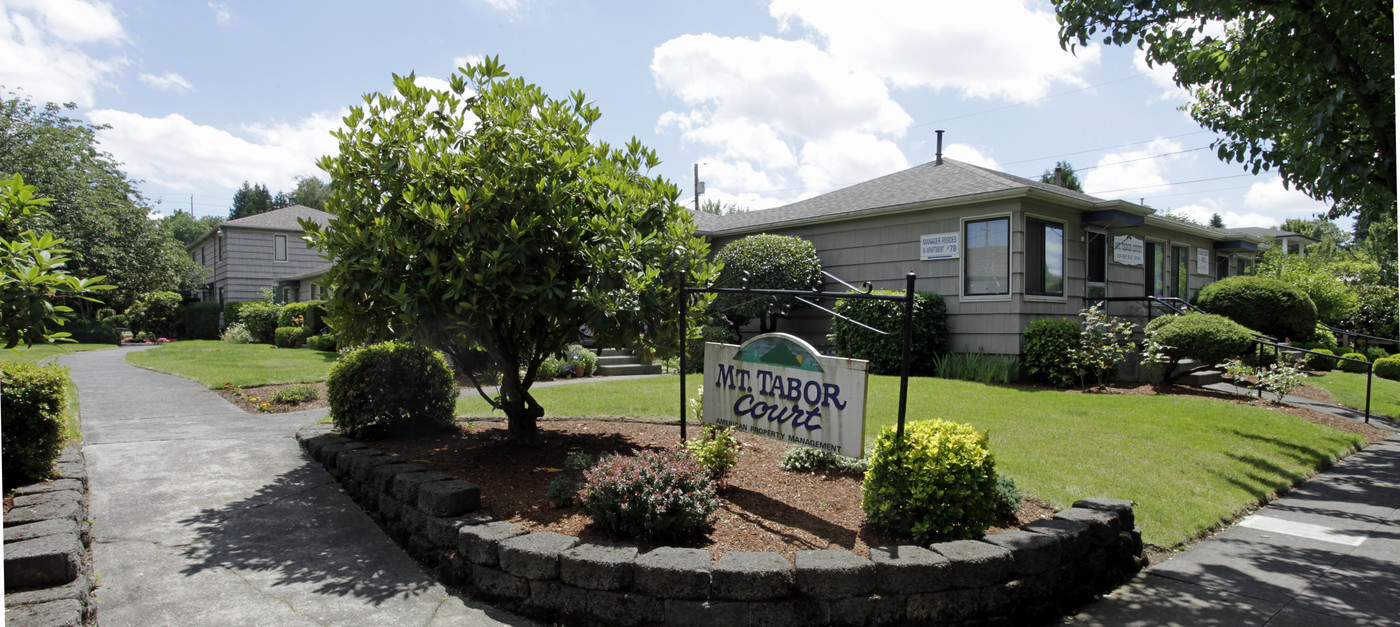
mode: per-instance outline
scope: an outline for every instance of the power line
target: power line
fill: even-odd
[[[1134,79],[1148,75],[1144,72],[1093,85],[1089,85],[1075,89],[1056,93],[1032,100],[979,111],[914,125],[909,128],[917,128],[996,112],[1019,107],[1055,98]]]
[[[1174,139],[1210,132],[1205,129],[1166,137],[1158,137],[1150,139],[1085,150],[1016,161],[999,164],[1003,166],[1016,165],[1031,162],[1042,162],[1047,160],[1120,148],[1153,142],[1161,140]]]
[[[1174,185],[1184,185],[1209,181],[1230,179],[1251,176],[1253,176],[1248,173],[1234,175],[1208,178],[1152,185],[1118,189],[1086,192],[1086,194],[1098,196],[1105,194],[1127,191],[1143,190],[1164,187],[1170,187]]]

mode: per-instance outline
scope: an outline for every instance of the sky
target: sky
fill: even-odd
[[[658,173],[680,186],[684,202],[692,202],[696,163],[708,199],[756,210],[779,206],[931,161],[936,156],[935,130],[944,130],[944,156],[1035,179],[1061,159],[1072,163],[1089,195],[1124,199],[1205,222],[1217,212],[1229,227],[1274,226],[1289,218],[1310,218],[1328,207],[1284,186],[1278,175],[1219,161],[1210,146],[1215,137],[1181,110],[1190,97],[1172,84],[1170,68],[1149,68],[1136,48],[1090,46],[1063,51],[1050,2],[1006,0],[959,1],[719,0],[704,2],[517,0],[370,1],[0,0],[0,92],[77,105],[76,117],[110,128],[98,132],[101,148],[115,156],[159,213],[192,210],[197,215],[227,215],[236,189],[245,181],[291,192],[300,176],[328,177],[315,164],[338,149],[332,133],[367,93],[392,91],[392,76],[413,73],[421,84],[441,86],[463,64],[495,55],[507,69],[558,98],[580,90],[603,112],[592,137],[618,145],[634,137],[659,154]]]

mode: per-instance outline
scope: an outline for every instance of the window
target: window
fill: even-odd
[[[963,293],[968,296],[1009,294],[1009,217],[971,220],[964,223],[964,239]]]
[[[217,255],[217,260],[221,263],[224,259],[224,252],[226,245],[224,238],[220,236],[216,239]]]
[[[1238,263],[1237,274],[1242,275],[1249,275],[1253,274],[1253,269],[1254,261],[1251,259],[1242,257],[1238,259]]]
[[[206,265],[205,252],[205,248],[202,244],[199,253],[199,263],[202,265]]]
[[[223,306],[226,302],[226,287],[218,287],[218,302]]]
[[[1107,234],[1091,231],[1086,233],[1086,279],[1087,283],[1086,296],[1092,298],[1102,298],[1106,296],[1107,250]]]
[[[274,235],[274,257],[275,261],[287,261],[287,239],[286,235]]]
[[[1025,290],[1027,294],[1058,296],[1064,296],[1064,225],[1028,217],[1026,221],[1026,243]]]
[[[1189,249],[1184,246],[1172,246],[1172,265],[1174,269],[1172,275],[1173,281],[1169,295],[1184,299],[1189,297]]]
[[[1217,255],[1215,265],[1216,266],[1215,279],[1218,280],[1229,277],[1230,259],[1229,255]]]
[[[1146,272],[1145,281],[1146,295],[1161,296],[1166,295],[1167,285],[1166,271],[1167,263],[1164,243],[1160,242],[1146,241],[1145,246],[1145,268]]]

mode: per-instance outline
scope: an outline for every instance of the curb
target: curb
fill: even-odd
[[[88,507],[88,486],[85,459],[79,447],[69,446],[59,457],[55,466],[56,478],[15,489],[15,505],[4,518],[5,604],[6,625],[36,626],[96,624],[96,604],[92,593],[91,524]]]

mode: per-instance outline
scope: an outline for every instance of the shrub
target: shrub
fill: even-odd
[[[591,375],[595,373],[597,368],[597,355],[591,351],[577,344],[568,347],[565,359],[567,367],[571,373],[576,366],[584,366],[584,375]]]
[[[143,332],[160,337],[170,337],[175,335],[176,325],[180,320],[180,312],[181,296],[175,292],[159,291],[143,294],[127,311],[128,320],[133,332]]]
[[[233,323],[226,328],[221,338],[222,342],[237,344],[247,344],[252,342],[253,338],[246,328],[242,323]]]
[[[280,390],[273,394],[270,400],[275,403],[293,405],[305,402],[316,401],[320,396],[319,390],[316,386],[308,385],[295,385]]]
[[[192,302],[182,307],[181,314],[184,329],[183,338],[188,339],[211,340],[220,339],[219,330],[219,316],[221,312],[221,307],[217,302],[206,301],[202,302]]]
[[[832,334],[827,338],[834,344],[836,352],[841,356],[869,361],[872,374],[899,374],[902,356],[904,303],[862,299],[841,299],[837,298],[834,311],[877,329],[890,332],[890,335],[881,335],[837,317],[832,318]],[[919,292],[915,294],[910,374],[925,375],[933,373],[937,356],[942,353],[948,338],[946,304],[941,296],[934,292]],[[878,289],[877,294],[900,295],[904,292]]]
[[[706,472],[688,453],[678,450],[644,451],[632,456],[613,455],[603,459],[584,473],[584,482],[577,495],[597,526],[613,534],[628,538],[641,537],[654,540],[681,539],[705,533],[712,525],[711,516],[719,507],[715,485]]]
[[[1022,494],[1012,479],[1004,475],[997,475],[995,487],[996,503],[995,508],[997,516],[1001,518],[1014,518],[1021,508]]]
[[[1306,354],[1305,360],[1305,364],[1308,369],[1318,371],[1329,371],[1333,369],[1338,362],[1333,356],[1333,351],[1325,348],[1310,349],[1318,353],[1325,353],[1325,355],[1313,354]]]
[[[99,308],[96,313],[95,319],[99,321],[109,321],[116,316],[116,311],[111,308]]]
[[[337,429],[349,437],[379,437],[440,431],[448,429],[453,425],[456,394],[452,375],[442,355],[425,347],[404,342],[392,341],[362,348],[346,353],[332,366],[327,381],[330,414]]]
[[[1080,367],[1077,361],[1077,350],[1081,329],[1074,320],[1062,318],[1046,318],[1032,321],[1023,333],[1025,349],[1023,362],[1028,379],[1060,387],[1074,386],[1079,380],[1077,373]]]
[[[893,534],[912,538],[920,543],[981,537],[994,518],[996,505],[996,476],[993,459],[985,446],[985,438],[968,425],[939,420],[911,422],[906,428],[903,439],[896,442],[894,426],[884,428],[877,439],[864,480],[862,506],[872,524]]]
[[[301,326],[290,326],[286,327],[280,327],[275,329],[275,346],[279,348],[300,348],[305,344],[306,336],[306,329]]]
[[[1339,324],[1339,327],[1356,332],[1385,338],[1400,338],[1400,298],[1394,285],[1366,285],[1356,288],[1358,300],[1358,309]]]
[[[1245,354],[1253,344],[1253,337],[1249,330],[1223,316],[1207,314],[1190,313],[1183,315],[1159,316],[1146,326],[1145,335],[1151,338],[1169,360],[1165,366],[1166,382],[1173,381],[1187,373],[1171,374],[1182,359],[1191,359],[1205,366],[1211,366]]]
[[[1075,359],[1081,372],[1086,372],[1094,377],[1097,384],[1101,387],[1112,381],[1115,377],[1118,366],[1137,348],[1131,340],[1134,325],[1121,319],[1109,316],[1099,310],[1098,305],[1080,311],[1082,330],[1079,336],[1078,349]]]
[[[263,343],[273,343],[281,309],[279,305],[257,302],[251,302],[241,308],[239,314],[239,320],[253,337],[254,342]]]
[[[699,329],[699,337],[687,340],[686,345],[687,374],[703,373],[704,359],[704,345],[709,342],[724,343],[733,343],[734,339],[731,331],[728,327],[720,325],[711,321],[701,325]]]
[[[304,326],[305,314],[308,308],[308,303],[302,302],[291,302],[283,305],[279,314],[277,325],[279,327]]]
[[[1373,372],[1377,376],[1392,380],[1400,380],[1400,356],[1393,356],[1373,361]]]
[[[1389,353],[1384,348],[1376,346],[1365,348],[1365,353],[1369,362],[1389,357]]]
[[[318,334],[328,328],[325,322],[326,314],[326,301],[322,300],[313,300],[305,302],[306,308],[304,314],[304,320],[303,324],[308,330],[310,334]]]
[[[744,271],[749,273],[749,288],[808,290],[821,279],[821,262],[812,243],[799,237],[768,234],[758,234],[741,238],[725,245],[716,255],[716,260],[724,265],[713,283],[715,287],[740,287]],[[771,302],[769,298],[743,294],[717,294],[708,310],[723,316],[735,331],[754,319],[764,318]],[[778,300],[779,306],[790,305],[794,302],[789,296]],[[764,320],[763,331],[772,330],[773,320],[768,318]]]
[[[65,387],[68,381],[68,369],[60,366],[35,366],[19,362],[0,362],[0,457],[3,461],[4,488],[8,491],[12,487],[44,479],[51,473],[53,465],[63,449],[63,415],[66,404]]]
[[[241,322],[241,312],[244,308],[262,303],[256,301],[250,302],[238,301],[240,302],[229,302],[224,305],[223,314],[223,320],[225,327],[237,323]]]
[[[1334,351],[1338,345],[1336,335],[1329,330],[1324,324],[1318,323],[1315,328],[1314,334],[1309,342]]]
[[[935,358],[934,375],[940,378],[964,380],[985,383],[1007,383],[1015,377],[1020,363],[1019,356],[1010,355],[989,355],[981,353],[948,353]]]
[[[335,352],[337,349],[337,341],[335,335],[331,334],[321,334],[319,335],[311,335],[306,338],[306,346],[313,350],[329,352]]]
[[[781,466],[785,469],[795,471],[815,471],[822,470],[846,474],[864,474],[868,469],[868,458],[856,459],[822,449],[799,445],[793,445],[787,449],[781,462]]]
[[[1282,340],[1291,338],[1311,339],[1316,333],[1317,309],[1309,297],[1300,289],[1278,280],[1265,277],[1241,275],[1227,278],[1208,284],[1198,292],[1195,304],[1208,312],[1226,317],[1256,332]]]
[[[541,363],[539,370],[539,375],[553,378],[562,377],[572,373],[572,368],[563,357],[555,355],[549,355]]]
[[[708,424],[704,429],[704,435],[700,438],[691,439],[685,443],[685,447],[695,461],[709,473],[710,478],[722,487],[726,485],[726,477],[737,464],[740,446],[733,435],[732,428],[721,429]]]
[[[1343,372],[1354,373],[1363,373],[1367,372],[1368,368],[1364,363],[1360,363],[1349,361],[1339,361],[1338,366]],[[1342,357],[1363,361],[1361,362],[1369,361],[1363,353],[1351,352],[1344,355]]]
[[[98,344],[120,344],[120,335],[112,324],[105,320],[100,321],[81,314],[77,314],[67,320],[62,329],[51,329],[51,331],[61,331],[68,332],[71,339],[79,343]]]

